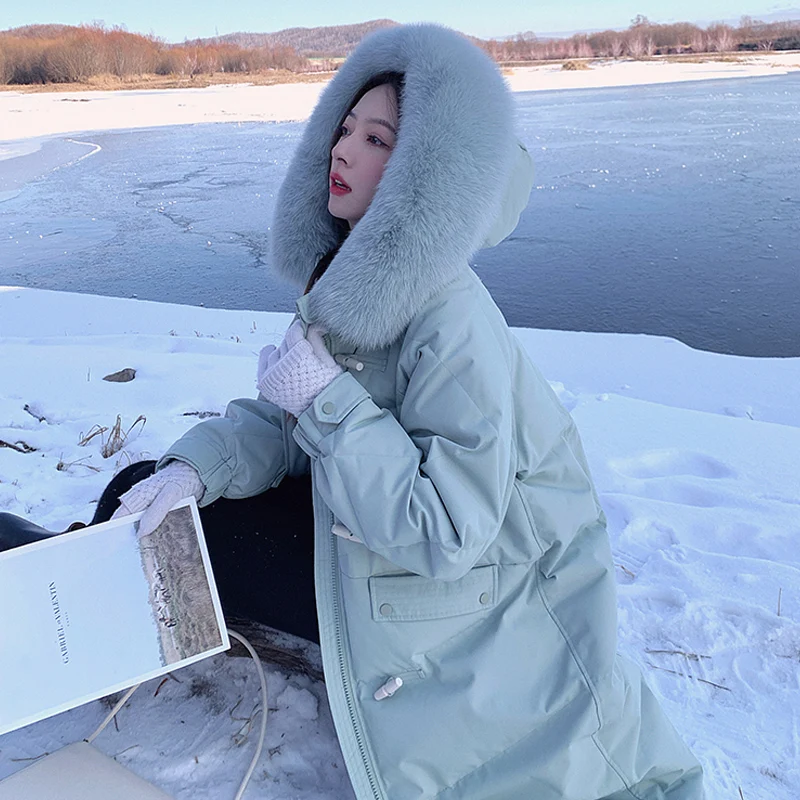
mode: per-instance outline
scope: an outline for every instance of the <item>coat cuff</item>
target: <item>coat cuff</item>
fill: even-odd
[[[334,431],[354,409],[362,403],[372,399],[364,387],[349,372],[344,372],[333,380],[329,385],[318,394],[306,411],[301,414],[292,433],[297,444],[311,457],[316,457],[319,453],[319,445],[322,439]]]
[[[200,507],[206,506],[223,495],[223,493],[232,480],[232,473],[228,462],[212,444],[199,439],[194,439],[183,448],[184,440],[179,438],[159,460],[156,466],[157,470],[162,468],[170,461],[176,460],[187,463],[197,471],[205,488],[204,493],[198,503]]]

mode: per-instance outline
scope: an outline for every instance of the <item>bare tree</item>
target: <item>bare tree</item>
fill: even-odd
[[[6,53],[6,49],[3,42],[0,40],[0,84],[4,85],[9,83],[10,80],[13,73],[11,62]]]
[[[631,25],[628,33],[627,42],[627,48],[629,53],[633,58],[638,59],[642,58],[645,54],[652,55],[655,50],[655,42],[653,38],[653,27],[647,17],[639,13],[635,18],[631,20]]]
[[[119,77],[123,77],[130,73],[132,66],[130,62],[131,50],[128,46],[123,36],[121,36],[119,31],[114,31],[108,36],[107,47],[111,70],[112,73]]]
[[[519,32],[510,43],[509,41],[511,53],[510,51],[511,60],[523,60],[527,58],[529,53],[529,48],[527,43]]]
[[[723,23],[719,23],[709,27],[706,32],[710,46],[715,51],[721,53],[730,51],[734,49],[735,41],[734,31],[730,26]]]
[[[47,51],[47,70],[50,80],[57,82],[81,82],[103,71],[104,62],[101,44],[103,33],[97,26],[82,26],[55,42]]]
[[[483,46],[488,55],[495,61],[499,61],[499,45],[498,41],[494,39],[489,39],[491,40],[486,41]]]
[[[187,74],[191,76],[196,75],[199,69],[199,61],[197,49],[185,48],[182,54],[182,58],[180,63],[181,74]]]
[[[693,53],[701,53],[706,51],[706,35],[704,31],[697,29],[692,36],[690,46]]]
[[[627,40],[627,47],[629,55],[635,59],[641,59],[645,52],[645,41],[643,36],[639,33],[632,33]]]
[[[739,33],[742,38],[746,40],[754,38],[756,22],[750,15],[744,15],[740,18],[739,27]]]

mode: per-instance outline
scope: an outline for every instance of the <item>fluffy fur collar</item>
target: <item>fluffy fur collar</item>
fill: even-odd
[[[481,51],[456,32],[438,25],[415,24],[378,31],[364,39],[325,89],[309,121],[277,197],[271,237],[272,265],[279,275],[303,288],[319,258],[337,243],[334,220],[327,210],[330,138],[359,88],[373,75],[388,70],[405,73],[402,115],[397,141],[371,205],[306,299],[310,318],[354,346],[367,349],[386,346],[397,338],[426,301],[468,268],[468,260],[481,245],[501,211],[502,196],[518,150],[514,134],[511,96],[495,64]]]

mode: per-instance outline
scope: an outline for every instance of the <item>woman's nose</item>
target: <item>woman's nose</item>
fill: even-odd
[[[340,138],[332,150],[332,156],[333,160],[340,161],[347,163],[349,156],[349,149],[345,144],[345,138]]]

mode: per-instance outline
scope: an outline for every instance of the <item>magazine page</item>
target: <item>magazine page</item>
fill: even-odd
[[[92,526],[0,553],[0,735],[15,729],[223,651],[230,645],[195,502],[192,497],[177,504],[154,533],[140,538],[136,531],[140,513]]]

